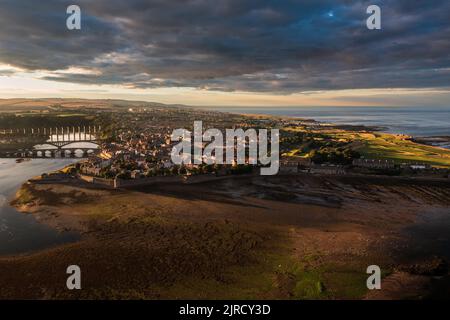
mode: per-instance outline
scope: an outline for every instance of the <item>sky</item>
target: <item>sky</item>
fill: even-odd
[[[386,0],[382,1],[278,0],[76,0],[1,0],[0,5],[0,98],[34,98],[55,97],[128,99],[209,106],[450,106],[450,0]],[[66,26],[66,7],[76,3],[81,9],[81,30],[68,30]],[[367,7],[373,4],[381,6],[381,30],[370,30],[366,27]]]

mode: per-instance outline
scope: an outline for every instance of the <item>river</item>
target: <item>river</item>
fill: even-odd
[[[72,232],[60,232],[44,224],[39,223],[32,215],[20,213],[8,204],[14,196],[18,188],[28,179],[43,173],[59,169],[73,162],[79,161],[79,159],[35,159],[20,163],[16,163],[15,159],[0,159],[0,255],[5,255],[25,253],[58,245],[64,243],[75,241],[79,239],[79,235]]]

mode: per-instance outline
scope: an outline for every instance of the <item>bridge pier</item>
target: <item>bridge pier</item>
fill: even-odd
[[[67,135],[69,140],[72,133],[73,137],[78,136],[78,140],[90,140],[90,136],[96,134],[101,131],[101,126],[93,126],[79,125],[81,126],[53,127],[48,127],[26,128],[6,128],[4,129],[0,128],[0,134],[7,135],[21,134],[25,135],[29,134],[34,135],[56,135],[58,140],[66,140],[65,134]],[[89,135],[89,139],[87,138]]]

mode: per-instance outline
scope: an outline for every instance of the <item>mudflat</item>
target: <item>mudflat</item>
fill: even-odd
[[[62,230],[68,229],[80,232],[82,236],[79,242],[18,256],[0,257],[0,299],[53,299],[93,298],[122,299],[237,299],[391,299],[439,297],[449,293],[447,261],[450,250],[450,224],[442,223],[450,220],[450,181],[368,176],[332,176],[299,174],[294,176],[244,177],[192,185],[160,185],[130,190],[96,189],[84,184],[50,184],[26,183],[18,192],[13,204],[25,213],[34,214],[39,220]],[[366,285],[366,268],[374,263],[382,268],[384,291],[368,292]],[[82,289],[75,292],[66,289],[66,267],[73,264],[80,265],[82,272]]]

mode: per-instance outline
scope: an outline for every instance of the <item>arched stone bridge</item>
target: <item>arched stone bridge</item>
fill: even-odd
[[[1,152],[0,157],[9,158],[84,158],[90,155],[99,153],[101,149],[89,148],[67,148],[63,149],[41,149],[25,150],[21,151]]]

